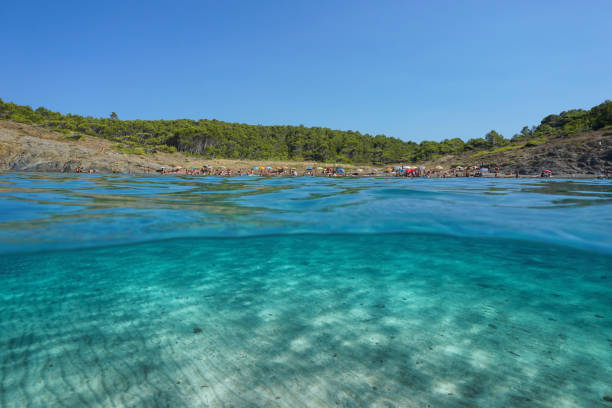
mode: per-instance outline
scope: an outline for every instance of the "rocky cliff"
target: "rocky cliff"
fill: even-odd
[[[603,174],[607,171],[612,172],[612,130],[605,131],[592,131],[576,136],[552,138],[540,145],[511,148],[503,151],[487,153],[488,152],[464,153],[460,155],[448,155],[426,163],[430,167],[439,165],[447,169],[458,165],[465,166],[472,166],[499,167],[501,171],[513,173],[518,169],[521,174],[538,174],[545,169],[549,169],[556,175],[566,175],[571,176]]]
[[[158,168],[162,165],[155,157],[126,154],[112,149],[112,143],[104,139],[86,136],[78,141],[67,139],[60,133],[50,131],[41,127],[5,121],[0,121],[0,170],[66,172],[73,172],[78,167],[86,169],[94,169],[99,172],[117,172],[121,173],[136,172],[144,172],[145,168]]]

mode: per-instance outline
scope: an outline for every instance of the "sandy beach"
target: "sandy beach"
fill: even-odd
[[[328,169],[342,169],[343,173],[334,172],[336,176],[368,176],[387,177],[396,176],[399,168],[421,169],[418,176],[443,177],[465,176],[465,171],[469,170],[471,175],[478,173],[483,177],[495,177],[494,168],[487,167],[488,172],[479,172],[480,167],[487,166],[487,158],[455,157],[442,157],[436,160],[417,163],[393,163],[380,165],[330,162],[326,163],[297,161],[255,160],[241,160],[208,158],[176,153],[159,152],[145,155],[127,153],[117,149],[112,142],[98,137],[84,136],[78,141],[66,139],[62,133],[50,131],[43,127],[0,120],[0,170],[11,171],[74,172],[81,168],[86,172],[92,170],[99,173],[158,174],[163,168],[172,173],[185,175],[193,169],[199,170],[199,174],[210,173],[205,170],[208,165],[216,175],[235,175],[251,172],[260,175],[302,176],[306,174],[320,176]],[[598,168],[584,167],[568,158],[563,162],[555,161],[531,163],[534,157],[516,157],[514,162],[498,165],[498,177],[515,177],[518,168],[520,177],[540,177],[542,170],[551,169],[553,177],[570,178],[594,178],[605,174],[606,162],[599,162]],[[612,134],[602,133],[598,136],[589,138],[589,142],[608,146],[612,139]],[[609,154],[605,148],[601,154]],[[592,154],[600,154],[595,149]]]

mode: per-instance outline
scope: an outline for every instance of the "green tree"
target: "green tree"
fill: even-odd
[[[531,136],[532,132],[532,130],[530,130],[528,126],[524,126],[522,129],[520,134],[525,138],[529,138]]]
[[[475,139],[470,139],[465,145],[466,150],[475,150],[482,149],[486,148],[488,144],[486,140],[483,138],[473,138]]]
[[[494,147],[503,146],[506,142],[503,136],[494,130],[492,130],[485,135],[485,139],[489,147]]]
[[[590,113],[592,117],[592,127],[596,130],[608,126],[612,126],[612,101],[606,100],[605,102],[591,109]]]
[[[441,142],[425,141],[418,144],[383,135],[373,135],[317,127],[293,126],[267,126],[233,123],[204,119],[196,121],[187,119],[146,121],[142,120],[124,121],[114,111],[106,118],[97,118],[54,112],[42,107],[33,110],[30,106],[19,105],[0,99],[0,119],[24,123],[34,123],[62,132],[88,134],[114,141],[124,148],[139,148],[145,151],[181,151],[189,154],[234,159],[246,158],[259,160],[280,159],[295,159],[384,164],[426,160],[444,154],[459,154],[465,151],[475,151],[491,149],[509,143],[502,135],[493,130],[483,138],[471,139],[465,143],[459,138],[448,139]],[[513,142],[567,135],[589,130],[595,130],[612,126],[612,101],[605,102],[588,110],[575,109],[548,116],[537,126],[531,128],[525,127],[512,138]]]

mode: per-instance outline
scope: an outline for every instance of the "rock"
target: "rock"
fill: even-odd
[[[202,329],[198,327],[194,327],[193,329],[193,333],[196,334],[198,334],[202,332]]]
[[[77,142],[64,139],[60,134],[38,126],[24,125],[20,126],[10,121],[0,121],[0,170],[54,172],[74,172],[77,166],[86,169],[94,169],[98,172],[106,173],[115,172],[143,172],[145,167],[156,169],[165,163],[159,163],[152,156],[130,155],[110,149],[111,142],[105,139],[90,136],[86,136],[82,141]]]

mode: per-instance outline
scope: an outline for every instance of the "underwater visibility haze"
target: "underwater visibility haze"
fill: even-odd
[[[206,177],[0,173],[0,407],[113,407],[132,406],[163,407],[612,407],[612,183],[607,180],[323,178]]]

